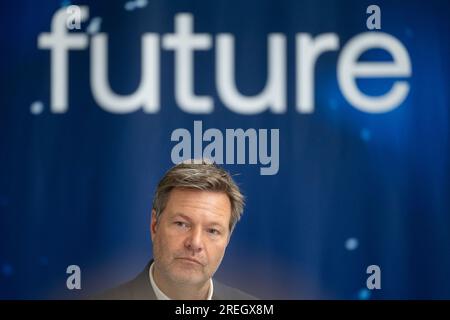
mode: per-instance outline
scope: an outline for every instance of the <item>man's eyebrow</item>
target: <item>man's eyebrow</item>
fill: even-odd
[[[174,214],[173,219],[180,217],[185,219],[189,221],[192,221],[192,219],[188,216],[180,212],[178,212]],[[225,226],[218,222],[214,221],[210,222],[208,222],[207,225],[211,227],[212,226],[214,226],[226,229],[226,226]]]
[[[177,212],[177,213],[174,214],[173,218],[180,217],[181,217],[187,220],[191,221],[192,219],[186,215],[182,213]]]

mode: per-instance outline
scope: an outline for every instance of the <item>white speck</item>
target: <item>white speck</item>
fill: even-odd
[[[44,108],[44,106],[42,102],[40,101],[36,101],[32,103],[30,107],[30,110],[32,114],[37,115],[43,112]]]
[[[148,2],[148,0],[136,0],[132,1],[127,1],[124,6],[125,10],[129,11],[133,11],[135,9],[139,8],[143,8],[147,6]]]
[[[140,8],[145,8],[143,7],[147,6],[148,2],[147,0],[135,0],[135,7]]]
[[[135,8],[135,3],[133,1],[129,1],[127,2],[126,2],[124,6],[125,10],[130,11],[134,10]]]
[[[98,17],[94,17],[90,22],[87,28],[86,29],[87,33],[92,35],[93,34],[97,33],[100,31],[100,27],[102,20],[102,18]]]
[[[345,244],[345,248],[350,251],[354,250],[358,247],[359,243],[357,239],[355,238],[350,238],[346,240]]]

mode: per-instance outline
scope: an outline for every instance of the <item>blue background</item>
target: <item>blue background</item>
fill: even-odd
[[[280,128],[280,170],[276,176],[261,176],[257,165],[227,165],[246,195],[247,205],[243,218],[238,225],[216,278],[262,298],[289,299],[383,299],[450,298],[449,71],[449,5],[447,1],[380,1],[382,31],[395,36],[408,49],[412,66],[409,95],[401,106],[390,112],[375,115],[358,111],[346,101],[337,85],[336,68],[339,51],[322,54],[316,66],[315,112],[306,116],[295,111],[295,33],[306,32],[315,35],[332,31],[339,35],[341,49],[352,36],[366,31],[366,11],[369,1],[164,1],[150,0],[145,8],[129,11],[124,9],[124,1],[72,2],[90,5],[90,18],[102,17],[101,31],[109,34],[110,83],[116,93],[133,93],[140,80],[141,35],[146,32],[173,33],[175,13],[186,12],[194,14],[194,32],[213,34],[227,32],[236,36],[236,83],[243,94],[257,94],[266,82],[267,33],[280,32],[286,34],[288,53],[288,111],[277,116],[269,112],[250,116],[233,113],[222,104],[214,83],[214,50],[196,53],[195,88],[197,94],[214,96],[215,108],[211,115],[194,115],[183,112],[175,103],[173,51],[161,50],[161,111],[155,115],[140,111],[120,116],[106,112],[94,102],[89,82],[90,50],[70,51],[69,111],[63,115],[50,113],[50,51],[37,49],[38,34],[49,31],[53,14],[63,4],[59,1],[3,1],[0,5],[0,82],[0,299],[79,298],[125,281],[140,272],[152,254],[149,227],[152,196],[158,180],[171,165],[171,132],[177,128],[193,129],[193,120],[203,120],[203,128]],[[82,272],[82,291],[69,291],[66,287],[66,267],[72,264],[80,265]],[[393,79],[359,81],[360,89],[369,94],[383,94],[391,87]],[[381,290],[366,291],[366,267],[373,264],[381,267]],[[43,103],[44,111],[36,116],[29,109],[35,100]],[[386,59],[381,52],[367,54],[367,60]],[[354,250],[349,242],[358,242]]]

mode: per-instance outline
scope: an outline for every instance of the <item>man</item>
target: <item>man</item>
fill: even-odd
[[[202,161],[198,163],[184,163],[176,165],[168,171],[159,183],[153,201],[151,224],[151,234],[154,258],[135,279],[109,291],[101,297],[105,299],[149,299],[168,300],[172,299],[199,300],[253,299],[255,298],[236,289],[224,285],[212,279],[222,260],[233,230],[243,211],[244,198],[239,189],[229,174],[217,165]]]

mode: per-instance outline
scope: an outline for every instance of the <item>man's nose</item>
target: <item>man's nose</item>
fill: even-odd
[[[186,248],[194,252],[201,252],[203,249],[202,228],[193,228],[189,233],[188,237],[186,239],[185,244]]]

